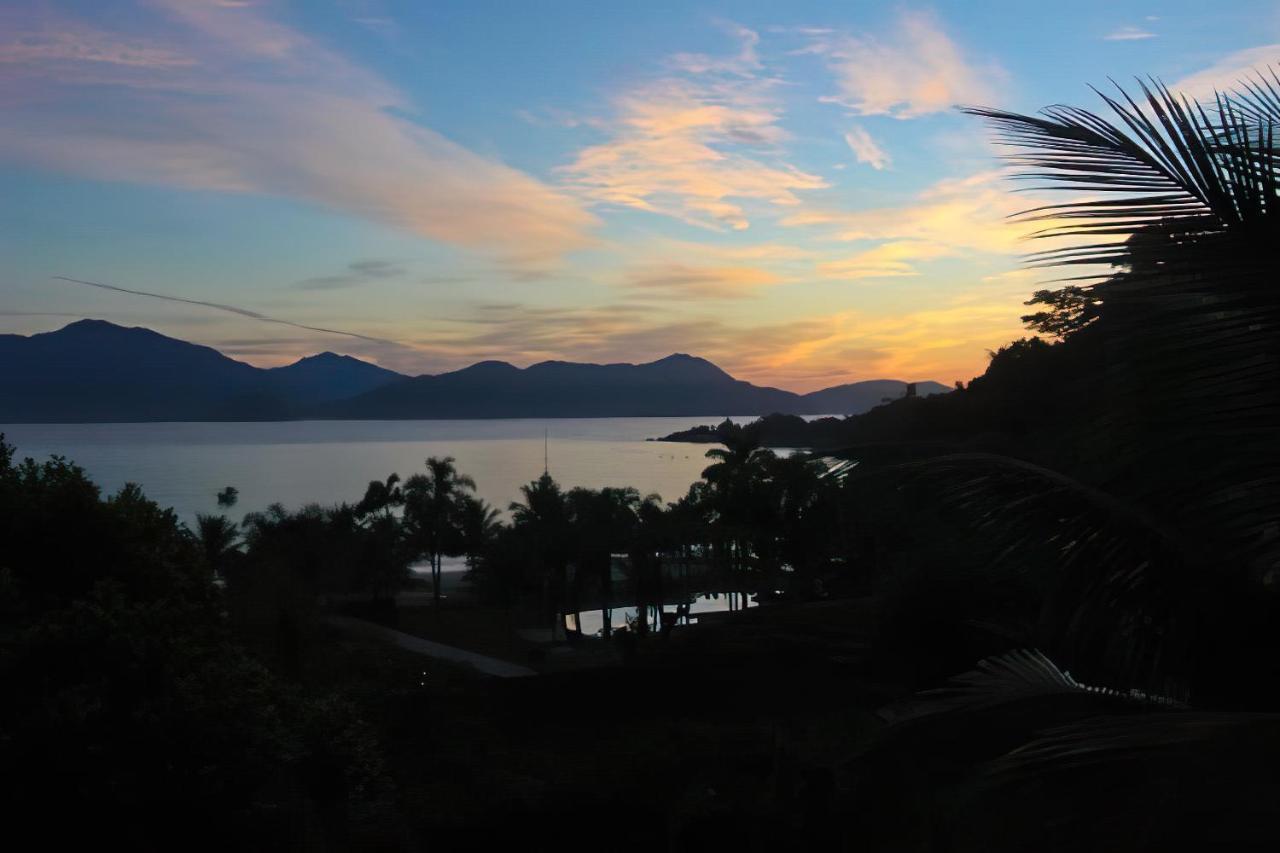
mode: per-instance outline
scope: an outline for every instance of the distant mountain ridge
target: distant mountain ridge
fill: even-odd
[[[337,396],[348,397],[408,377],[359,360],[326,352],[283,367],[263,369],[230,358],[212,348],[175,339],[142,327],[127,328],[101,320],[82,320],[55,331],[28,336],[0,335],[0,422],[109,422],[219,420],[267,420],[300,417]]]
[[[705,359],[679,353],[645,364],[593,364],[549,360],[523,368],[499,361],[483,361],[454,372],[409,377],[348,356],[325,352],[278,368],[258,368],[230,358],[209,347],[178,340],[144,328],[128,328],[98,320],[82,320],[55,331],[28,336],[0,335],[0,422],[109,422],[221,420],[276,420],[306,418],[379,419],[749,415],[858,413],[905,392],[906,383],[892,379],[857,382],[802,395],[738,380]],[[920,395],[950,390],[936,382],[917,383]]]

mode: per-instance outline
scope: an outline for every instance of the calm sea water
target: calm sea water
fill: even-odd
[[[696,424],[717,422],[721,417],[530,420],[376,421],[315,421],[264,423],[44,424],[0,425],[7,441],[17,447],[18,457],[59,454],[80,465],[110,493],[128,482],[139,482],[148,496],[190,521],[197,512],[217,512],[215,493],[228,484],[241,492],[232,517],[278,502],[292,508],[311,502],[326,504],[360,500],[368,481],[396,472],[403,478],[422,470],[427,456],[455,456],[459,470],[476,480],[478,494],[502,510],[519,497],[519,487],[543,473],[545,431],[549,471],[565,487],[635,486],[643,494],[656,493],[668,501],[681,497],[707,464],[703,457],[707,446],[644,441]]]

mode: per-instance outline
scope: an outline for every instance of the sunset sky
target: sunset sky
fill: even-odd
[[[1003,220],[1035,199],[1009,192],[981,123],[956,113],[956,103],[1030,110],[1055,102],[1097,105],[1088,87],[1147,73],[1200,94],[1280,59],[1280,4],[1273,2],[959,2],[930,5],[858,2],[394,2],[379,0],[158,0],[67,3],[0,1],[0,332],[33,333],[86,316],[150,327],[265,366],[329,348],[411,373],[438,372],[492,357],[522,365],[546,359],[641,362],[679,351],[705,356],[741,378],[801,391],[864,378],[964,380],[982,371],[987,351],[1021,335],[1022,302],[1042,277],[1019,269],[1020,231]],[[193,301],[170,301],[98,288],[66,278]]]

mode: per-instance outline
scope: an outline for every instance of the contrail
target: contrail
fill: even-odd
[[[346,336],[382,344],[401,345],[399,342],[347,331],[311,326],[287,320],[275,318],[253,311],[230,305],[130,289],[103,283],[55,275],[53,279],[122,293],[211,308],[267,323],[277,324],[310,331]]]

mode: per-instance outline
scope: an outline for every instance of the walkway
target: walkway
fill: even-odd
[[[484,674],[505,678],[523,677],[537,675],[536,671],[528,667],[458,648],[431,641],[364,620],[342,616],[332,616],[327,619],[329,624],[357,635],[391,643],[402,649],[446,662],[470,667]]]

